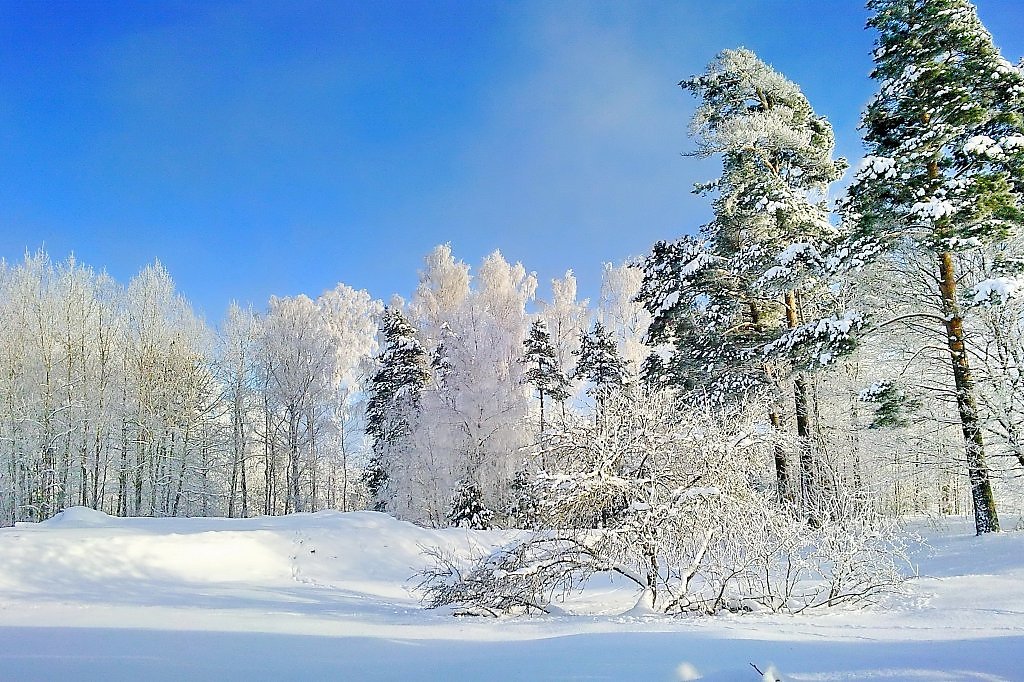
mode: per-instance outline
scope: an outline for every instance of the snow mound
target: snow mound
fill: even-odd
[[[410,578],[427,566],[423,548],[427,546],[463,553],[504,540],[505,535],[457,529],[434,530],[422,528],[381,513],[327,511],[245,519],[207,518],[117,518],[83,507],[73,507],[40,524],[19,524],[17,537],[6,536],[0,528],[0,556],[4,556],[4,571],[0,576],[0,590],[5,583],[41,599],[96,600],[109,593],[111,601],[141,601],[147,604],[180,603],[188,592],[248,589],[254,605],[266,598],[275,609],[294,599],[305,601],[333,598],[328,591],[363,600],[363,607],[379,601],[418,609],[418,596],[411,592]]]
[[[75,506],[60,512],[42,524],[49,527],[73,528],[78,527],[85,528],[111,525],[116,519],[103,512],[82,506]]]

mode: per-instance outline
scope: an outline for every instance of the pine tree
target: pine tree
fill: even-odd
[[[722,51],[703,73],[679,84],[702,100],[692,124],[699,157],[721,155],[722,175],[715,181],[695,186],[695,193],[713,196],[714,220],[703,228],[703,239],[684,238],[674,243],[657,243],[646,264],[646,284],[641,294],[655,318],[651,328],[653,340],[672,343],[677,351],[670,363],[650,363],[649,370],[679,375],[687,389],[698,389],[713,403],[742,399],[752,391],[773,390],[779,379],[792,372],[793,397],[798,435],[801,439],[801,489],[806,500],[811,494],[810,399],[805,375],[794,365],[792,334],[806,327],[807,319],[825,311],[816,309],[814,292],[824,243],[837,237],[826,205],[827,187],[842,175],[846,161],[833,158],[834,136],[827,119],[817,116],[798,87],[745,49]],[[777,459],[780,493],[789,485],[784,456]],[[781,424],[781,416],[774,407],[770,416],[773,424]]]
[[[381,322],[381,351],[377,358],[377,368],[370,380],[366,413],[366,433],[373,439],[371,460],[363,477],[375,501],[378,510],[384,510],[384,494],[389,478],[389,468],[394,465],[393,459],[401,449],[403,441],[410,436],[419,406],[420,391],[429,379],[428,355],[415,336],[415,330],[398,309],[390,306],[384,310]]]
[[[619,355],[612,335],[600,321],[596,321],[590,332],[582,335],[575,373],[575,377],[591,382],[593,386],[589,392],[598,400],[598,413],[609,393],[624,386],[627,382],[627,375],[625,363]]]
[[[653,354],[645,361],[643,376],[651,385],[674,386],[696,400],[712,404],[742,401],[750,393],[764,389],[769,382],[759,350],[769,339],[762,324],[762,310],[744,295],[726,260],[713,252],[713,246],[705,240],[685,237],[673,242],[657,241],[644,264],[645,276],[640,295],[653,318],[648,334],[649,342],[662,346],[662,352]]]
[[[1000,530],[986,459],[974,380],[969,363],[963,305],[957,292],[957,256],[981,243],[998,243],[1019,227],[1023,219],[1021,194],[1024,184],[1024,73],[1001,56],[970,2],[963,0],[870,0],[867,7],[875,13],[867,24],[878,31],[872,76],[880,82],[880,90],[868,107],[862,123],[870,153],[861,166],[850,194],[851,218],[856,221],[863,240],[885,247],[908,240],[932,255],[936,264],[937,290],[964,441],[978,535]]]
[[[545,397],[560,403],[569,397],[569,382],[558,366],[554,348],[544,319],[536,319],[532,324],[527,337],[524,341],[524,354],[522,360],[528,368],[524,376],[526,382],[536,389],[540,403],[540,433],[542,439],[545,432]]]

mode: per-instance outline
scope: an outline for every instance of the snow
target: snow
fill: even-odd
[[[596,579],[560,606],[578,615],[497,620],[464,618],[419,608],[413,574],[424,565],[422,547],[438,546],[467,554],[508,541],[508,531],[426,530],[373,512],[326,512],[257,519],[118,519],[76,507],[47,522],[0,529],[0,679],[152,680],[333,679],[384,680],[554,680],[558,679],[755,681],[760,677],[750,664],[783,680],[1020,680],[1020,652],[1024,643],[1024,534],[1015,531],[975,538],[969,519],[919,522],[917,528],[932,545],[914,550],[920,576],[910,581],[909,593],[875,611],[842,611],[806,616],[741,615],[713,618],[673,618],[624,613],[635,601],[635,592],[608,578]]]
[[[886,178],[890,179],[895,177],[897,173],[895,160],[887,157],[869,155],[862,159],[859,165],[856,173],[858,177],[867,179],[880,178]]]
[[[998,277],[980,281],[973,289],[972,304],[989,304],[993,302],[1002,303],[1018,296],[1024,291],[1024,278],[1014,277]]]
[[[978,135],[970,138],[964,146],[964,152],[970,154],[989,157],[994,159],[1003,157],[1004,153],[1003,149],[996,141],[989,137],[984,135]]]
[[[783,265],[791,265],[807,251],[813,249],[813,245],[805,242],[799,242],[788,245],[778,257],[778,262]]]
[[[945,217],[952,215],[955,211],[954,205],[949,201],[942,199],[933,197],[926,201],[914,203],[910,210],[911,214],[919,216],[924,219],[933,221],[937,221]]]

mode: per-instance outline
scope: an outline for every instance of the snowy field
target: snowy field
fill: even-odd
[[[420,609],[411,576],[422,566],[421,547],[441,545],[460,550],[501,541],[501,533],[421,529],[377,513],[321,513],[257,519],[117,519],[76,507],[47,522],[0,529],[0,680],[251,680],[260,679],[347,680],[762,680],[750,665],[774,666],[783,680],[999,681],[1024,679],[1024,534],[1015,531],[978,539],[965,520],[920,525],[931,546],[914,550],[920,576],[912,581],[908,595],[893,600],[884,611],[836,612],[794,617],[754,615],[709,618],[623,617],[633,593],[609,583],[592,586],[565,606],[582,615],[500,620],[467,619]]]

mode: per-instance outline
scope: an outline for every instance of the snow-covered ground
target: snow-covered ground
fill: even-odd
[[[909,595],[894,600],[885,611],[835,612],[795,617],[752,615],[717,618],[618,617],[632,603],[630,590],[610,584],[594,585],[567,606],[586,615],[499,620],[466,619],[420,609],[411,576],[422,566],[421,547],[442,544],[457,551],[501,541],[502,533],[422,529],[373,512],[305,514],[259,519],[117,519],[76,507],[45,523],[0,529],[0,680],[221,680],[292,679],[315,680],[672,680],[688,679],[760,681],[751,663],[763,669],[774,666],[784,680],[1024,681],[1024,534],[1015,531],[977,539],[964,519],[920,526],[932,546],[914,550],[920,576],[911,582]]]

